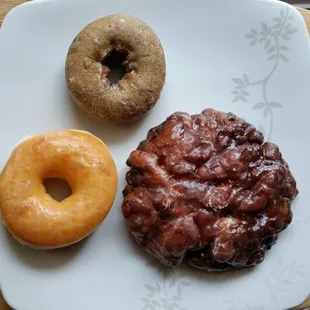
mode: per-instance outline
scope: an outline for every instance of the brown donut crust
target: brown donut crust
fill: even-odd
[[[69,49],[66,62],[66,77],[71,95],[76,104],[92,115],[104,119],[117,122],[131,121],[140,117],[153,107],[158,100],[165,81],[166,69],[164,53],[161,43],[155,33],[143,22],[137,18],[122,14],[108,16],[95,21],[85,27],[74,40]],[[103,64],[103,61],[112,50],[121,51],[126,51],[128,55],[127,60],[124,64],[127,72],[117,84],[111,84],[108,78],[109,68]]]
[[[156,257],[164,264],[170,266],[177,266],[185,262],[197,268],[212,271],[220,271],[257,265],[263,261],[266,251],[270,249],[276,241],[278,234],[292,222],[291,202],[298,193],[295,180],[278,147],[273,143],[265,142],[262,134],[251,125],[233,114],[207,109],[200,114],[195,115],[179,112],[168,117],[166,121],[150,130],[145,140],[141,142],[136,150],[131,153],[127,162],[130,169],[126,176],[127,185],[124,191],[122,210],[130,231],[141,246],[148,252]]]

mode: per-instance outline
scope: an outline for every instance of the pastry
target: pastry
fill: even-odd
[[[112,156],[102,141],[87,132],[74,130],[64,130],[42,134],[26,139],[17,145],[0,175],[0,210],[3,222],[14,238],[24,245],[39,249],[52,249],[64,247],[78,242],[87,236],[104,220],[112,206],[115,197],[117,185],[117,172]],[[66,180],[72,189],[72,195],[59,203],[47,194],[43,182],[47,178],[57,178]]]
[[[122,209],[130,231],[137,241],[146,251],[155,256],[164,264],[170,266],[179,266],[183,261],[197,268],[212,271],[220,271],[254,265],[262,262],[267,252],[277,240],[278,233],[287,227],[292,220],[291,201],[298,193],[295,180],[278,147],[273,143],[265,142],[262,134],[251,125],[231,113],[225,113],[206,108],[201,114],[191,116],[186,113],[176,113],[167,118],[165,122],[149,131],[146,140],[142,141],[136,150],[132,152],[127,162],[131,170],[127,174],[127,186],[124,191],[124,198]]]
[[[116,122],[125,122],[132,121],[140,117],[153,107],[158,100],[165,81],[165,59],[163,49],[157,36],[146,24],[137,18],[126,15],[112,15],[100,19],[86,26],[76,37],[69,48],[66,64],[66,77],[70,93],[75,103],[87,112],[95,117]],[[118,82],[111,82],[109,78],[110,68],[116,65],[122,68],[124,75]]]

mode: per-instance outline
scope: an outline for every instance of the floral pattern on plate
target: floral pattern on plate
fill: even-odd
[[[239,101],[246,102],[250,101],[250,93],[248,89],[252,86],[261,87],[262,93],[262,100],[256,103],[253,107],[254,110],[263,110],[263,117],[269,117],[270,121],[269,129],[266,134],[267,140],[271,139],[274,126],[274,109],[283,108],[283,105],[272,98],[269,99],[267,89],[268,83],[277,69],[280,63],[289,61],[288,55],[289,51],[289,44],[293,36],[298,30],[293,24],[294,15],[290,13],[288,6],[286,10],[281,9],[279,16],[273,18],[272,23],[268,25],[264,22],[262,22],[260,30],[251,29],[245,36],[249,41],[251,46],[261,45],[266,53],[266,61],[271,62],[272,64],[270,71],[265,77],[257,81],[252,81],[247,74],[243,74],[241,78],[233,78],[232,80],[235,84],[234,89],[232,92],[234,103]],[[261,126],[261,130],[264,134],[264,130]]]

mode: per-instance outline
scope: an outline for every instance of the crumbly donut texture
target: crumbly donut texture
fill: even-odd
[[[164,84],[166,71],[164,52],[158,37],[146,24],[137,18],[126,15],[112,15],[100,19],[86,26],[76,37],[69,48],[66,64],[66,78],[71,95],[76,104],[92,115],[104,119],[117,122],[125,122],[134,120],[140,117],[153,107],[158,100]],[[121,80],[114,84],[108,79],[109,67],[105,65],[104,60],[113,52],[122,53],[127,56],[123,64],[125,74]]]
[[[24,245],[38,249],[54,249],[74,244],[89,235],[104,219],[112,206],[115,197],[117,185],[117,171],[112,157],[103,142],[88,132],[75,130],[63,130],[42,134],[25,139],[15,147],[9,159],[0,176],[0,210],[3,222],[15,239]],[[60,202],[54,200],[46,191],[42,181],[47,178],[58,178],[66,180],[71,187],[72,193],[69,197]]]
[[[255,265],[262,262],[266,252],[276,242],[278,233],[287,227],[292,220],[291,201],[298,193],[295,180],[278,147],[274,144],[263,141],[263,135],[251,125],[233,114],[207,109],[200,114],[191,116],[185,113],[176,113],[167,118],[165,122],[149,131],[147,139],[141,142],[137,150],[132,152],[127,162],[131,168],[127,175],[127,186],[124,192],[124,200],[122,209],[131,233],[142,247],[166,265],[179,266],[183,261],[197,268],[213,271],[218,271]]]

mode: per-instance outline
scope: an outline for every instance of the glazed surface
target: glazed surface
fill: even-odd
[[[105,145],[96,137],[86,132],[70,130],[52,132],[35,136],[21,142],[14,150],[1,174],[0,181],[0,210],[4,224],[16,239],[22,243],[37,248],[55,248],[65,246],[76,242],[87,236],[101,223],[108,213],[114,201],[117,184],[117,172],[113,159]],[[72,195],[60,202],[56,201],[47,194],[43,182],[45,178],[58,178],[66,180],[72,189]]]
[[[132,234],[145,250],[157,257],[166,265],[178,266],[184,261],[198,268],[209,270],[223,270],[258,264],[263,261],[266,252],[275,242],[280,231],[286,228],[292,219],[291,201],[298,193],[295,180],[276,145],[268,142],[264,143],[263,135],[251,125],[231,113],[225,114],[208,108],[200,114],[191,116],[185,113],[176,113],[167,118],[165,122],[149,131],[146,140],[142,141],[137,149],[132,152],[127,162],[130,168],[126,178],[128,184],[124,192],[123,213]]]

